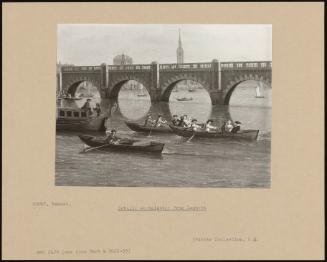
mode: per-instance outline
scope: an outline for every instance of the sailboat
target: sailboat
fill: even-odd
[[[256,88],[256,94],[255,98],[264,98],[264,97],[262,94],[261,96],[260,89],[259,85],[257,85]],[[261,83],[259,83],[260,85],[261,87]]]

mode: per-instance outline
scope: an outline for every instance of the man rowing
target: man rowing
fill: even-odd
[[[210,119],[206,122],[205,127],[206,131],[209,132],[216,132],[218,131],[218,127],[212,125],[213,121],[214,120]]]
[[[113,129],[110,131],[106,131],[107,136],[105,140],[105,143],[108,144],[119,144],[119,140],[120,140],[116,135],[116,131],[117,130]]]
[[[167,125],[167,121],[164,119],[163,119],[162,115],[158,115],[158,120],[157,118],[156,125],[154,126],[159,127],[161,127]]]
[[[148,114],[147,115],[147,116],[145,120],[144,126],[153,126],[153,125],[155,122],[150,113]]]

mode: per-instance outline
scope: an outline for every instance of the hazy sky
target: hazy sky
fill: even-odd
[[[209,62],[216,58],[221,61],[249,61],[254,60],[259,61],[272,60],[272,29],[271,25],[214,25],[200,24],[196,25],[154,24],[150,25],[124,24],[120,25],[98,24],[62,24],[58,26],[58,60],[62,63],[71,63],[77,65],[99,65],[104,62],[108,64],[113,64],[113,58],[117,55],[123,53],[132,57],[134,64],[150,63],[154,61],[161,63],[176,63],[176,51],[178,44],[178,30],[180,27],[184,54],[184,62]]]

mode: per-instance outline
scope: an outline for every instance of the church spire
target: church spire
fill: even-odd
[[[180,28],[179,31],[179,38],[177,52],[177,62],[178,64],[183,63],[184,63],[184,55],[182,45],[181,37]]]
[[[179,41],[178,45],[181,49],[182,47],[182,43],[181,39],[180,28],[179,30]]]

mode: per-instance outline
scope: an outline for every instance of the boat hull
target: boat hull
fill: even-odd
[[[153,142],[149,142],[145,144],[136,143],[130,144],[131,143],[117,144],[118,145],[112,144],[105,144],[104,142],[104,138],[98,138],[93,136],[87,135],[79,135],[79,138],[87,145],[91,147],[97,147],[104,146],[100,148],[97,150],[108,151],[113,151],[134,152],[155,153],[161,153],[164,147],[164,143]]]
[[[56,122],[56,129],[58,130],[73,131],[104,131],[106,130],[105,125],[106,117],[96,117],[98,118],[78,119],[72,119],[58,118]]]
[[[180,98],[182,99],[177,98],[177,101],[191,101],[194,99],[190,98]]]
[[[156,127],[144,126],[138,123],[129,121],[125,121],[126,125],[132,130],[137,132],[150,133],[172,133],[172,131],[168,126],[166,127]]]
[[[225,139],[241,139],[252,140],[256,140],[258,136],[259,130],[241,130],[236,133],[232,133],[226,132],[223,133],[219,132],[196,131],[191,130],[188,128],[177,127],[172,125],[169,125],[173,132],[177,135],[190,138],[193,136],[193,138],[204,138]]]

